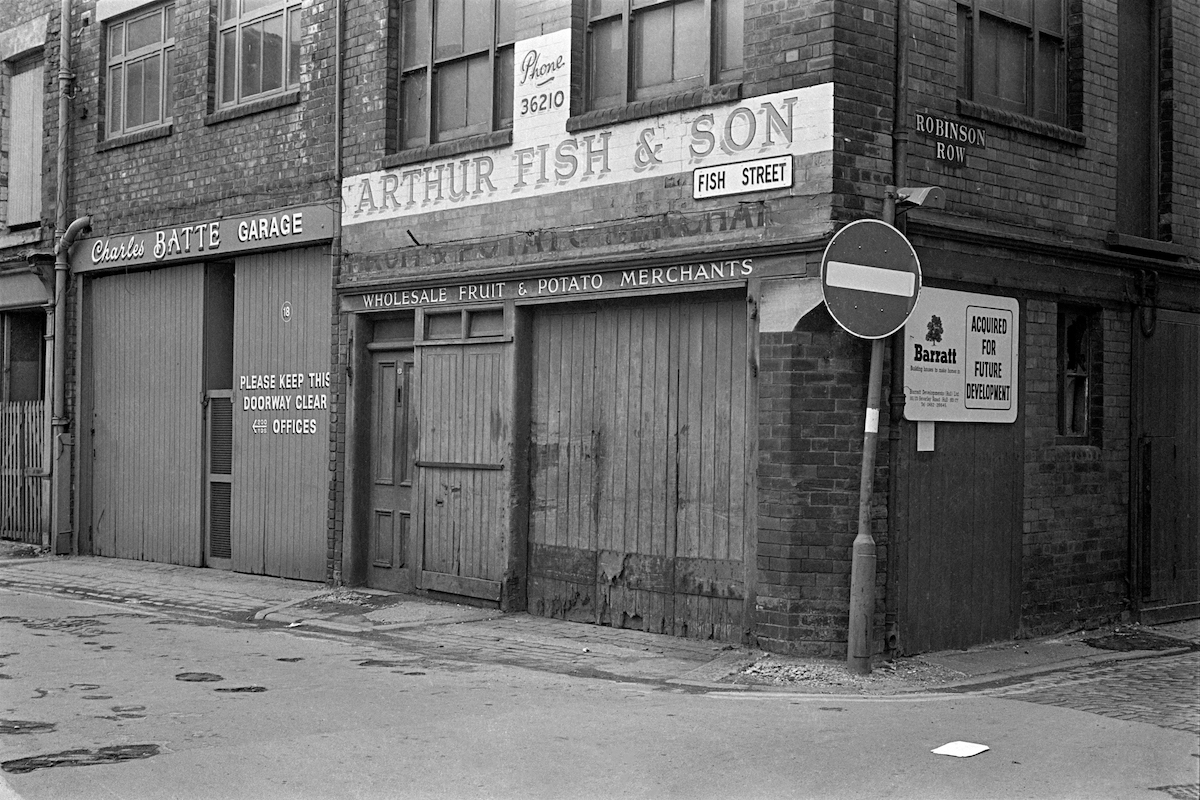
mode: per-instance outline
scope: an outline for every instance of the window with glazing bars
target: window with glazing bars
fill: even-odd
[[[107,136],[112,137],[171,122],[174,95],[174,61],[175,55],[174,4],[166,4],[107,25]]]
[[[516,0],[401,0],[400,150],[511,128],[513,113],[513,61]]]
[[[301,3],[296,0],[220,0],[218,47],[218,107],[227,107],[263,98],[300,87]]]
[[[1066,79],[1067,43],[1064,0],[972,0],[958,4],[958,48],[959,96],[988,106],[1061,125],[1066,121]]]
[[[621,105],[632,101],[701,88],[709,85],[740,79],[743,60],[743,0],[587,0],[587,109],[596,109]]]

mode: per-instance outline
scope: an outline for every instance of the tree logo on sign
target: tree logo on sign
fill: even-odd
[[[926,341],[933,343],[941,343],[944,330],[943,324],[939,316],[932,315],[927,327],[927,333],[925,337]]]

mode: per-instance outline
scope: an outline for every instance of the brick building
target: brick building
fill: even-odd
[[[327,391],[330,356],[330,244],[336,224],[337,144],[331,119],[334,96],[327,14],[298,2],[234,3],[99,0],[68,3],[68,163],[65,197],[55,202],[52,123],[39,140],[47,177],[33,216],[41,231],[40,247],[51,253],[53,219],[80,220],[84,236],[70,249],[70,281],[56,312],[65,325],[62,430],[54,429],[55,474],[75,477],[53,491],[50,540],[61,550],[192,565],[204,564],[320,581],[326,576],[325,494],[329,469]],[[49,87],[58,72],[58,4],[30,4],[29,17],[5,35],[40,57],[46,122],[61,95]],[[232,428],[234,394],[248,412],[276,407],[265,436],[242,436]],[[9,153],[9,195],[18,160]],[[29,120],[10,115],[14,130]],[[252,404],[239,390],[255,387]]]
[[[845,652],[851,547],[856,527],[870,344],[843,331],[822,305],[820,265],[831,236],[849,222],[890,214],[889,186],[941,188],[945,204],[899,203],[898,219],[920,258],[924,286],[909,325],[889,338],[870,525],[878,551],[874,647],[905,652],[961,646],[1135,613],[1148,620],[1200,612],[1196,395],[1200,388],[1199,23],[1184,2],[874,2],[466,0],[344,0],[340,3],[103,0],[71,4],[76,57],[69,216],[91,215],[91,236],[71,252],[67,397],[77,457],[68,539],[79,551],[439,594],[570,619],[834,656]]]

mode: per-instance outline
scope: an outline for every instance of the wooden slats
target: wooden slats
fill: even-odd
[[[91,468],[93,549],[99,555],[195,566],[202,560],[202,449],[201,366],[203,271],[198,265],[103,277],[90,282],[92,296],[93,463]]]
[[[504,568],[504,542],[510,481],[506,464],[511,443],[506,354],[502,345],[455,345],[423,348],[419,354],[421,428],[417,448],[417,482],[421,525],[422,586],[441,592],[454,588],[472,596],[497,599]]]
[[[329,388],[310,386],[308,374],[330,371],[328,259],[322,248],[308,248],[267,253],[238,259],[234,319],[234,421],[232,538],[233,570],[319,582],[325,577],[330,413],[327,409],[296,410],[295,395],[328,395]],[[278,375],[288,373],[303,373],[301,388],[244,392],[235,390],[241,375]],[[241,403],[247,394],[284,394],[292,397],[290,410],[246,411]],[[315,419],[315,433],[275,433],[274,421],[288,419]],[[267,420],[270,433],[253,434],[251,426],[255,419]],[[291,314],[285,319],[282,309],[287,302]]]
[[[45,405],[41,401],[0,403],[0,506],[0,533],[4,538],[40,545],[43,527],[42,510],[43,482],[37,473],[42,470],[43,454]]]
[[[687,297],[654,303],[543,310],[534,321],[531,437],[530,608],[538,613],[692,636],[737,639],[741,633],[745,588],[743,555],[746,532],[746,318],[741,297],[696,302]]]
[[[10,93],[8,159],[8,199],[6,224],[11,225],[38,221],[41,217],[43,199],[42,194],[42,182],[44,175],[42,168],[44,93],[44,62],[39,57],[11,75],[9,82]]]

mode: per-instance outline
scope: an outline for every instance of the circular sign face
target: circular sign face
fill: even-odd
[[[902,327],[915,306],[921,287],[920,264],[911,243],[893,226],[878,220],[861,220],[849,224],[835,234],[826,248],[821,265],[822,293],[828,310],[838,324],[850,333],[861,338],[876,339],[888,336]]]
[[[281,318],[284,322],[290,322],[292,314],[292,308],[289,301],[285,301],[280,310]]]

